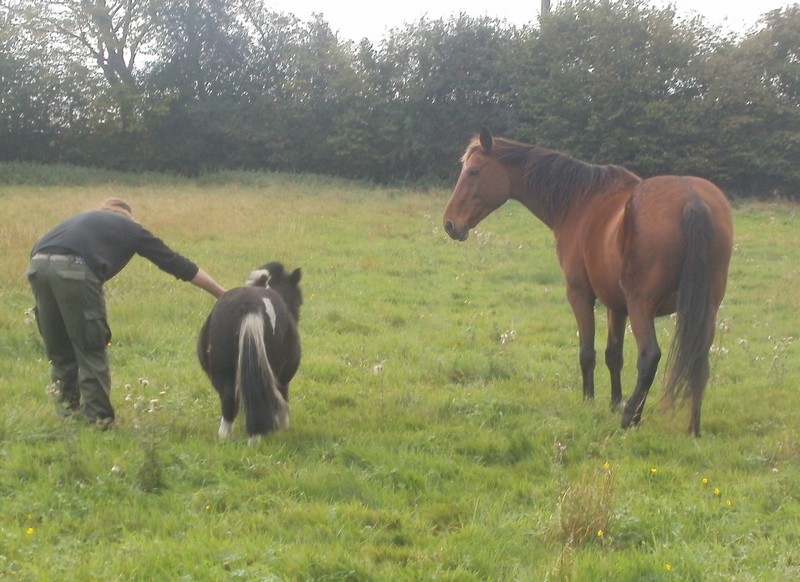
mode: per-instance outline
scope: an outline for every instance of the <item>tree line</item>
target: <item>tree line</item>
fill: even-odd
[[[263,0],[7,0],[0,9],[0,161],[63,163],[132,171],[143,170],[195,174],[227,168],[318,173],[380,182],[453,180],[467,139],[484,124],[497,134],[561,150],[587,161],[622,164],[641,175],[684,173],[706,176],[736,195],[800,198],[800,3],[764,14],[759,26],[741,36],[708,26],[701,18],[679,19],[673,9],[652,7],[646,0],[567,0],[537,21],[518,28],[500,20],[463,15],[442,19],[423,18],[392,30],[378,43],[340,39],[320,14],[305,23],[290,14],[272,12]]]

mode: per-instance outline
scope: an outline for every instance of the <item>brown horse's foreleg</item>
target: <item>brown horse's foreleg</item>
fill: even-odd
[[[594,308],[595,298],[568,288],[568,299],[572,307],[578,325],[580,346],[579,359],[582,376],[584,399],[594,399],[594,372],[596,361],[596,354],[594,346],[595,329]]]
[[[621,372],[623,365],[623,349],[625,329],[627,317],[624,313],[612,310],[608,310],[608,334],[605,355],[606,364],[609,370],[611,383],[611,397],[610,404],[612,409],[617,409],[622,402]]]
[[[631,321],[638,348],[637,371],[637,382],[633,393],[625,405],[621,424],[624,429],[639,424],[647,395],[653,382],[661,355],[661,351],[658,345],[654,325],[654,320],[652,316],[646,317],[638,316],[631,312]]]

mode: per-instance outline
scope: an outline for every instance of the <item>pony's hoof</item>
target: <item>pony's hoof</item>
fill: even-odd
[[[220,426],[218,431],[218,435],[220,439],[227,439],[231,436],[233,427],[233,423],[227,421],[223,418],[221,418]]]

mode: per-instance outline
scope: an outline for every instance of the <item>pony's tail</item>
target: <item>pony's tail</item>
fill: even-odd
[[[251,437],[284,428],[288,425],[288,405],[278,390],[277,382],[268,359],[264,337],[264,319],[261,313],[252,312],[245,315],[240,324],[238,358],[236,380],[236,399],[244,408],[246,433]]]
[[[701,398],[709,375],[709,353],[715,330],[715,313],[710,282],[710,257],[714,234],[710,211],[700,197],[695,195],[687,202],[682,215],[681,225],[684,237],[685,251],[676,300],[676,325],[675,336],[669,351],[667,362],[668,375],[665,384],[664,396],[668,403],[674,404],[677,399],[684,399],[690,395],[694,398]]]

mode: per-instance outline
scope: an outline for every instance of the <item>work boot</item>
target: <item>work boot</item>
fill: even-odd
[[[104,418],[99,418],[95,420],[93,424],[97,429],[101,431],[105,431],[109,430],[113,427],[115,419],[111,417],[106,417]]]
[[[68,394],[64,391],[62,382],[58,380],[47,387],[47,392],[54,400],[56,411],[59,416],[68,417],[72,415],[80,409],[80,396],[77,392],[74,394]]]

